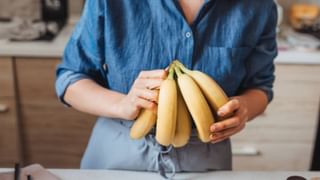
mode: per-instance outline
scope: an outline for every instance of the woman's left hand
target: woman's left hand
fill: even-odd
[[[239,132],[244,128],[246,123],[248,120],[248,110],[246,100],[240,96],[235,96],[237,97],[230,98],[232,99],[228,102],[218,110],[218,116],[222,118],[227,117],[227,118],[222,121],[212,124],[210,128],[211,133],[212,133],[210,137],[212,143],[217,143],[222,141]],[[229,117],[227,116],[231,114],[233,115]]]

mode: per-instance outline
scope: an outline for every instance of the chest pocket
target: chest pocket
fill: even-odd
[[[247,70],[246,68],[246,64],[251,52],[252,52],[252,47],[237,47],[233,48],[223,47],[208,47],[203,53],[199,61],[197,69],[201,70],[209,75],[219,83],[229,96],[234,96],[237,92],[238,89],[246,75]]]

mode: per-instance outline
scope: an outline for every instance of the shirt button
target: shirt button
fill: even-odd
[[[191,37],[191,33],[189,32],[188,32],[184,35],[188,38]]]
[[[108,67],[107,64],[103,64],[103,70],[106,71],[107,71]]]

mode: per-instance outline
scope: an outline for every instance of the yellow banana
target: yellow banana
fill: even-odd
[[[174,147],[182,147],[188,143],[191,133],[191,117],[189,113],[186,105],[181,94],[180,90],[176,90],[178,91],[178,98],[177,121],[175,135],[172,143]]]
[[[209,142],[210,140],[210,127],[214,121],[214,118],[212,113],[207,102],[200,89],[197,85],[195,81],[187,74],[182,74],[179,68],[177,66],[175,69],[178,76],[178,84],[181,91],[183,97],[187,105],[189,111],[195,123],[198,132],[198,136],[202,142]]]
[[[140,139],[149,133],[149,132],[154,126],[156,122],[157,114],[153,110],[147,109],[142,109],[138,117],[131,128],[130,133],[130,137],[133,139]]]
[[[169,146],[172,142],[175,132],[176,125],[177,109],[177,88],[176,83],[174,79],[174,70],[171,65],[169,69],[169,74],[167,78],[161,83],[159,95],[158,106],[158,111],[157,116],[158,116],[156,128],[156,139],[158,143],[165,146]]]
[[[200,88],[210,105],[215,111],[219,111],[217,110],[229,101],[229,100],[227,96],[220,86],[210,77],[206,74],[202,72],[194,70],[192,71],[188,69],[182,64],[178,61],[174,62],[180,67],[182,71],[191,76],[196,82]]]

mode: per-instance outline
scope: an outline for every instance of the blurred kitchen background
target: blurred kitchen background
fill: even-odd
[[[0,167],[12,167],[16,161],[26,165],[33,163],[39,163],[48,168],[78,168],[83,153],[91,131],[96,118],[64,107],[57,99],[54,91],[55,69],[61,58],[66,43],[75,24],[79,19],[83,5],[83,0],[0,0]],[[279,20],[278,35],[279,55],[276,60],[276,69],[275,96],[267,111],[255,121],[248,123],[245,131],[233,137],[234,170],[301,170],[320,169],[319,124],[320,72],[320,0],[278,0]]]

